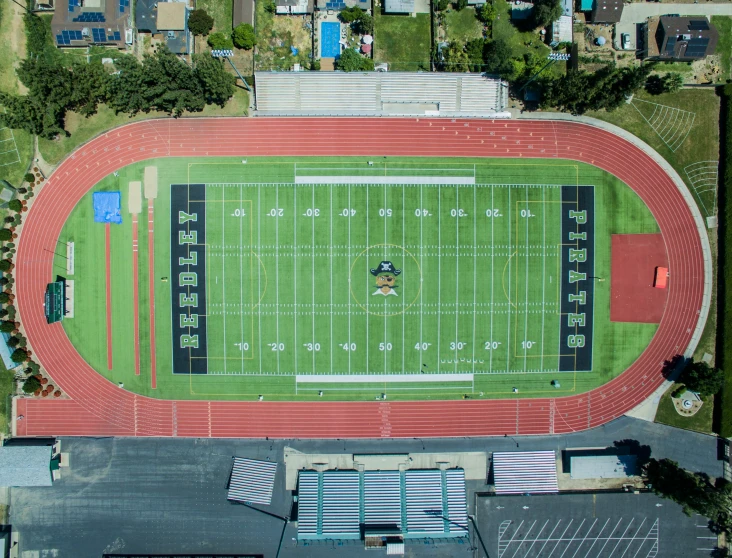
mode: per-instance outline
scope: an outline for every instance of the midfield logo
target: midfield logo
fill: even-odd
[[[399,296],[395,289],[399,287],[396,285],[397,277],[401,274],[401,270],[395,268],[392,262],[388,261],[382,261],[379,266],[370,270],[371,274],[376,277],[376,289],[371,295],[394,296]]]

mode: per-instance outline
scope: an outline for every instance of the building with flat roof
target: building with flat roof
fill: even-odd
[[[591,12],[591,17],[592,23],[616,23],[620,21],[624,5],[623,0],[594,0]]]
[[[276,4],[276,13],[282,15],[298,15],[309,14],[313,12],[314,3],[313,0],[275,0]]]
[[[415,0],[385,0],[384,7],[384,12],[388,14],[410,14],[415,12]]]
[[[0,446],[0,487],[19,487],[52,486],[52,463],[53,447],[49,445],[13,445]]]
[[[131,0],[61,0],[56,2],[55,9],[51,24],[52,33],[55,43],[58,47],[83,47],[91,45],[106,45],[124,48],[126,43],[127,23],[130,13]]]
[[[652,18],[648,20],[646,28],[647,39],[645,57],[654,60],[692,61],[702,59],[715,52],[718,37],[718,33],[715,27],[704,17],[661,16],[660,18]]]

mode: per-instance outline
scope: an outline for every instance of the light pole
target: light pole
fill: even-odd
[[[526,84],[519,89],[518,93],[520,93],[532,82],[547,68],[551,65],[558,61],[568,61],[570,58],[570,54],[562,53],[557,53],[553,52],[548,55],[548,62],[528,80]]]

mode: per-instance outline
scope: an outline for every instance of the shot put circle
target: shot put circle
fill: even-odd
[[[393,244],[376,244],[366,248],[354,258],[349,274],[349,287],[351,294],[357,305],[369,314],[384,317],[402,314],[412,307],[420,296],[423,278],[419,262],[415,256],[401,246]],[[371,269],[378,269],[382,262],[390,262],[399,273],[395,275],[395,286],[396,296],[373,296],[379,289],[376,282],[376,277],[371,273]]]

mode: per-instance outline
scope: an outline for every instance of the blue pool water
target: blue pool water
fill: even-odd
[[[340,54],[340,46],[339,42],[340,38],[340,23],[336,22],[321,22],[321,57],[326,57],[337,58]]]

